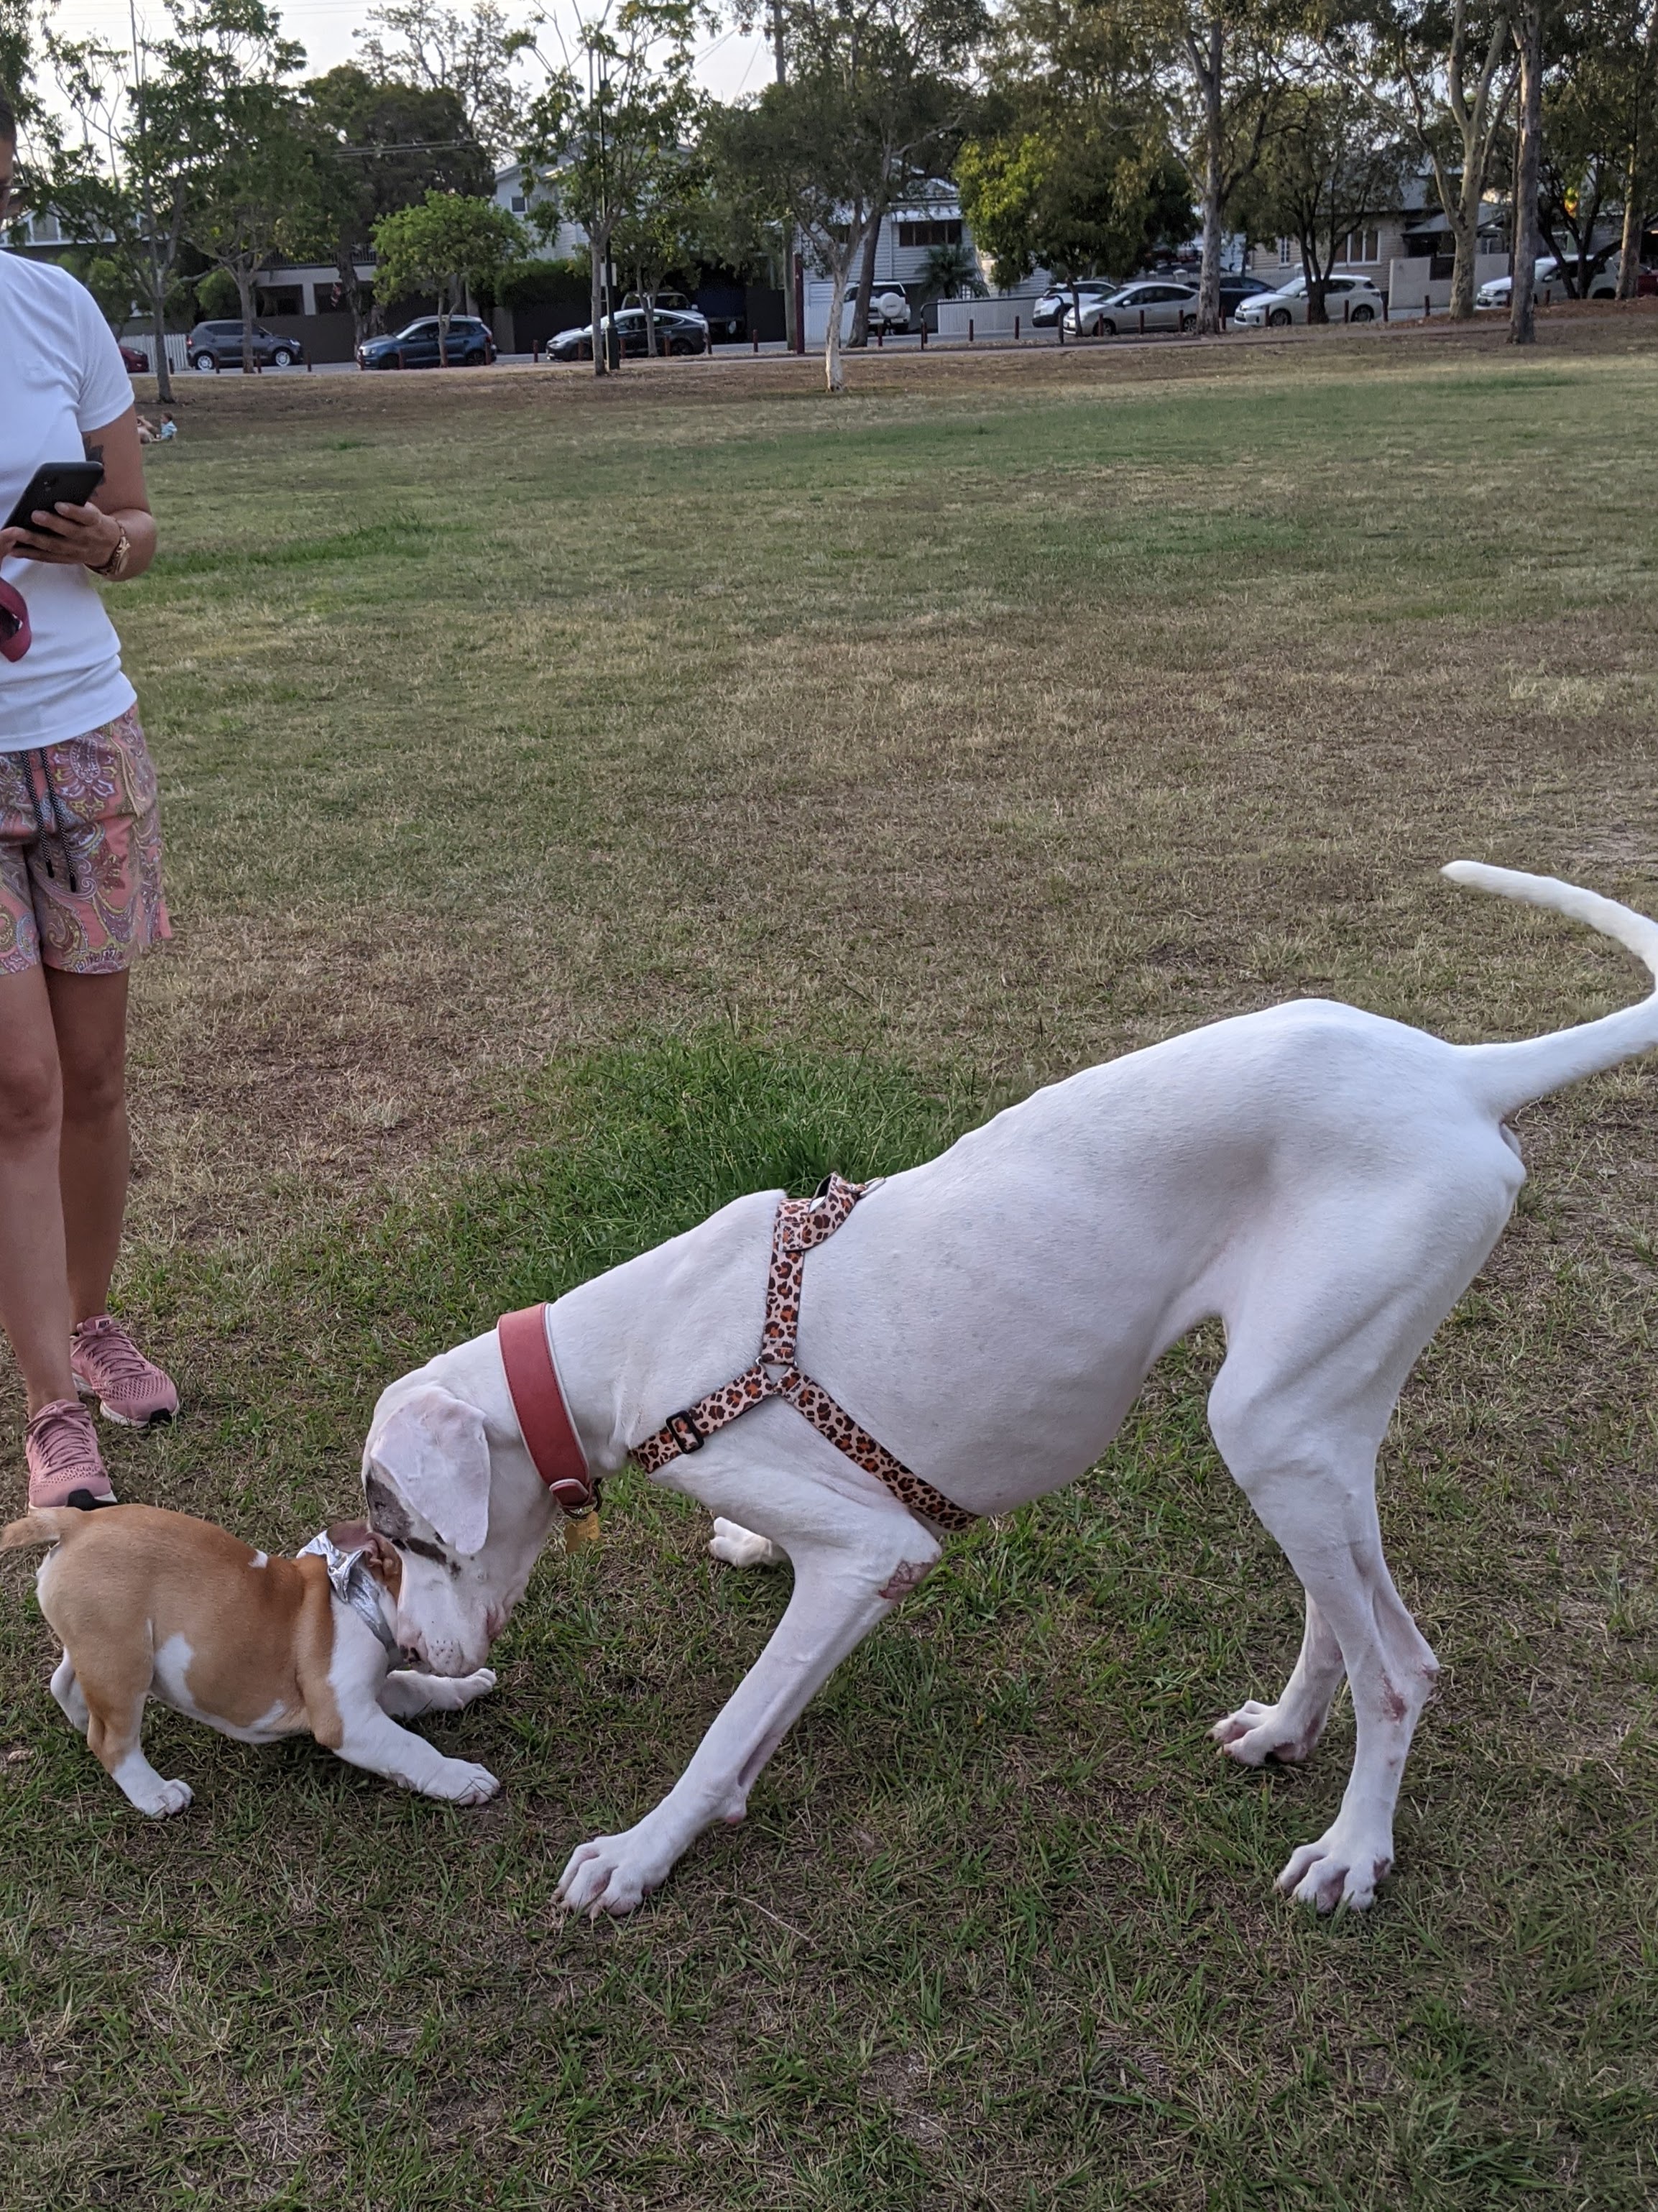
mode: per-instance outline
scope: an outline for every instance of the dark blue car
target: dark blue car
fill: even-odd
[[[363,369],[435,368],[445,365],[440,356],[438,317],[433,316],[418,319],[396,334],[365,340],[356,349],[357,365]],[[485,322],[476,317],[456,315],[448,319],[444,354],[448,366],[478,366],[495,361],[496,351],[493,334]]]

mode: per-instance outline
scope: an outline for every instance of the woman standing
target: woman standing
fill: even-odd
[[[161,889],[155,779],[115,636],[93,576],[113,582],[143,573],[155,551],[130,386],[115,342],[88,292],[58,267],[0,251],[0,515],[7,515],[41,465],[84,458],[101,463],[105,477],[90,503],[34,512],[27,527],[0,530],[0,1318],[27,1387],[27,1461],[32,1504],[95,1503],[112,1497],[83,1392],[112,1419],[143,1425],[177,1412],[177,1391],[105,1309],[120,1237],[129,1170],[125,1070],[128,966],[149,945],[170,933]],[[0,218],[11,192],[16,148],[15,115],[0,100]]]

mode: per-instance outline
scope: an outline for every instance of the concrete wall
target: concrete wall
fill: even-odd
[[[1432,278],[1432,261],[1426,258],[1394,258],[1388,264],[1387,285],[1390,316],[1422,315],[1425,300],[1434,313],[1448,310],[1452,289],[1451,278]],[[1491,278],[1509,274],[1509,258],[1505,254],[1476,255],[1474,278],[1476,289]]]

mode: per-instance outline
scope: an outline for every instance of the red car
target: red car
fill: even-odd
[[[118,342],[124,366],[131,374],[148,374],[149,368],[149,357],[145,352],[124,342]]]

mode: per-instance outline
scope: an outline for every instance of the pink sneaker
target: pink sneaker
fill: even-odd
[[[169,1376],[139,1352],[125,1328],[109,1315],[83,1320],[74,1331],[71,1341],[71,1369],[82,1395],[97,1397],[104,1417],[119,1424],[142,1427],[172,1419],[179,1410],[179,1395]]]
[[[76,1399],[49,1402],[29,1421],[25,1434],[30,1506],[92,1505],[114,1502],[114,1494],[103,1464],[91,1417]]]

